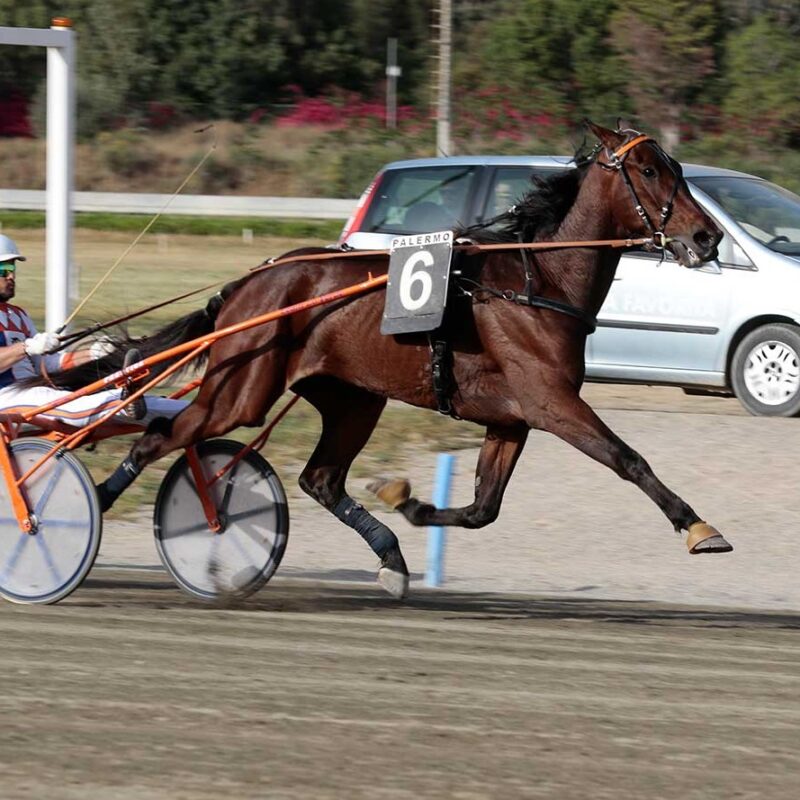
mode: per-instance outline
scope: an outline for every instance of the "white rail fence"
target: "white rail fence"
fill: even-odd
[[[357,199],[310,198],[296,197],[262,197],[195,195],[179,195],[169,202],[171,195],[150,193],[73,192],[72,210],[80,212],[134,213],[152,215],[160,211],[169,203],[165,213],[187,215],[278,218],[336,219],[345,220],[356,206]],[[45,191],[0,189],[0,209],[45,211],[46,206],[46,195]]]

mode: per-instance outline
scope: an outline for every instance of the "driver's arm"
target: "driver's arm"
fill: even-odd
[[[6,346],[0,347],[0,373],[5,371],[26,357],[25,346],[23,340]]]

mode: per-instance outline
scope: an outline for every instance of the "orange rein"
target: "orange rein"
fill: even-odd
[[[616,248],[636,246],[653,243],[651,238],[629,239],[610,240],[581,240],[557,242],[544,242],[504,244],[477,244],[466,241],[462,244],[456,243],[453,249],[462,250],[470,254],[475,254],[481,251],[511,250],[553,250],[557,249],[607,247]],[[176,296],[102,324],[97,324],[88,328],[63,337],[60,350],[74,343],[86,336],[112,326],[129,320],[229,282],[231,278],[225,278],[191,291]],[[250,274],[270,269],[279,265],[299,261],[321,261],[348,258],[355,258],[390,255],[389,249],[369,250],[334,251],[323,253],[271,259],[249,270]],[[49,377],[43,371],[43,377],[49,381]]]

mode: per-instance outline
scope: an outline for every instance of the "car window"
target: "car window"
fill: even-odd
[[[759,179],[734,176],[692,178],[691,182],[712,198],[753,237],[772,250],[783,254],[795,256],[800,255],[800,197],[779,186]]]
[[[483,213],[483,218],[488,219],[494,217],[506,211],[525,195],[532,187],[531,179],[534,172],[531,167],[498,167],[494,172]]]
[[[449,166],[400,169],[387,171],[366,214],[361,230],[370,232],[393,233],[420,233],[466,226],[472,221],[466,218],[479,166]]]
[[[723,237],[718,246],[719,255],[718,260],[722,266],[730,266],[751,269],[755,269],[755,265],[742,249],[730,235],[726,234]]]
[[[503,213],[523,198],[533,187],[532,178],[536,176],[543,177],[554,174],[557,170],[524,166],[502,166],[495,169],[481,216],[481,220],[489,220]]]

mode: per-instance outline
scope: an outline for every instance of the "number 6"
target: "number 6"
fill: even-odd
[[[430,274],[421,269],[432,266],[435,262],[433,257],[427,250],[411,255],[403,266],[400,278],[399,291],[400,300],[403,306],[410,311],[416,311],[427,303],[431,295],[433,282]],[[416,282],[421,283],[419,296],[415,300],[411,295],[411,287]],[[418,264],[422,267],[419,271],[414,271]]]

